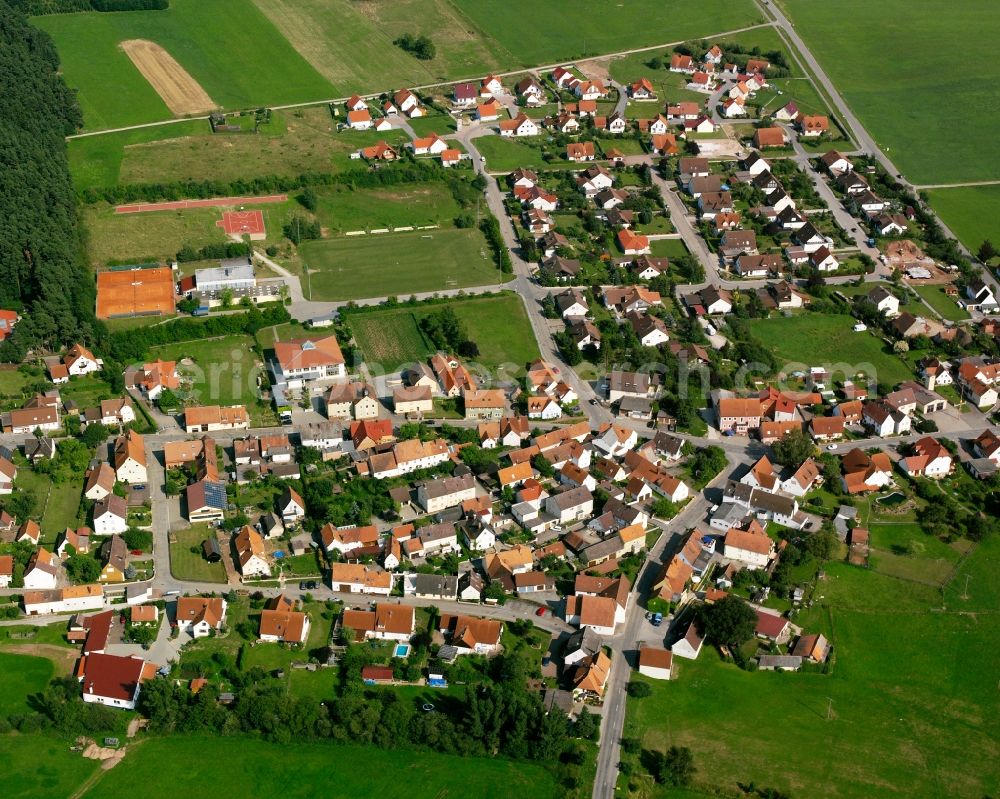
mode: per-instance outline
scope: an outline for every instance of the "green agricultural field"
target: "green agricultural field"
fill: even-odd
[[[0,674],[4,675],[0,683],[0,716],[8,716],[12,714],[28,712],[27,701],[28,697],[43,690],[53,676],[55,670],[52,662],[48,658],[0,652]]]
[[[538,347],[520,298],[512,293],[494,297],[458,299],[447,304],[464,324],[471,339],[478,344],[481,355],[475,360],[490,369],[505,363],[515,363],[519,369],[539,356]],[[355,339],[367,362],[380,364],[386,371],[394,370],[404,363],[423,360],[433,352],[433,347],[420,331],[417,320],[444,306],[403,307],[350,315],[349,324]]]
[[[391,3],[358,4],[345,0],[252,0],[315,69],[335,86],[338,94],[346,95],[352,92],[368,93],[406,85],[423,85],[450,78],[483,76],[511,62],[511,56],[498,48],[457,12],[447,0],[395,0]],[[405,33],[429,36],[436,46],[436,56],[428,61],[419,60],[394,45],[393,40]]]
[[[186,120],[180,122],[119,132],[70,139],[67,145],[70,168],[77,189],[108,187],[118,184],[125,148],[129,146],[167,139],[210,134],[209,122],[202,120]]]
[[[197,524],[186,530],[182,530],[171,533],[171,542],[169,546],[171,572],[176,579],[205,582],[226,583],[225,568],[222,563],[209,563],[202,555],[201,550],[202,542],[215,531],[206,524]],[[191,548],[197,548],[198,552],[193,552]]]
[[[891,352],[887,344],[870,332],[855,333],[851,329],[854,321],[851,317],[806,312],[792,317],[779,317],[750,321],[751,332],[782,361],[807,366],[825,364],[846,365],[851,375],[857,370],[872,372],[879,382],[893,385],[914,377],[903,360]]]
[[[911,287],[935,310],[946,320],[958,321],[970,319],[969,313],[958,306],[954,298],[948,296],[940,285],[912,285]]]
[[[402,750],[383,750],[372,747],[302,743],[287,748],[251,738],[184,736],[148,739],[127,757],[129,768],[108,771],[83,797],[90,799],[121,796],[131,785],[142,784],[145,799],[171,799],[179,794],[192,799],[213,799],[222,784],[231,795],[253,799],[278,794],[289,799],[312,799],[318,790],[331,799],[377,796],[387,799],[452,799],[469,795],[489,799],[505,799],[514,795],[524,799],[553,799],[562,794],[549,770],[534,763],[482,758],[472,758]],[[190,762],[192,766],[179,770],[163,769],[163,763]]]
[[[1000,185],[991,185],[944,189],[927,189],[931,205],[951,231],[975,254],[984,240],[990,240],[1000,251]]]
[[[72,752],[67,740],[43,734],[24,735],[13,733],[0,737],[0,748],[4,756],[4,799],[44,799],[48,797],[70,797],[100,769],[99,761],[83,758],[80,752]]]
[[[499,284],[503,278],[481,233],[474,229],[439,228],[434,230],[381,234],[311,241],[303,244],[299,252],[310,273],[305,285],[311,299],[334,301],[462,288],[471,286]]]
[[[77,90],[87,129],[108,128],[168,119],[173,115],[118,45],[123,40],[146,39],[158,43],[179,62],[217,104],[232,109],[324,99],[333,96],[333,87],[297,52],[250,0],[173,0],[167,10],[108,13],[91,12],[37,17],[34,22],[52,35],[60,55],[63,71],[70,86]]]
[[[1000,63],[992,58],[977,66],[975,78],[970,78],[966,61],[955,53],[988,51],[994,39],[994,29],[983,22],[996,14],[994,0],[969,0],[958,4],[937,0],[915,3],[904,0],[885,0],[878,5],[877,19],[870,17],[872,6],[862,0],[819,3],[812,0],[778,0],[795,24],[798,31],[853,110],[880,145],[909,179],[918,184],[942,183],[1000,178],[1000,161],[985,155],[993,151],[995,115],[983,110],[995,108],[995,87],[1000,77]],[[939,132],[941,119],[952,120],[960,134],[942,139]],[[841,28],[845,19],[868,20],[853,27],[849,36],[830,35]]]
[[[690,746],[698,769],[695,788],[713,795],[728,795],[742,782],[777,788],[796,796],[816,793],[836,799],[864,798],[887,793],[911,797],[978,797],[995,792],[1000,781],[996,683],[1000,676],[1000,664],[989,654],[1000,628],[997,619],[928,611],[940,607],[940,594],[935,590],[841,564],[829,564],[828,578],[816,588],[820,604],[795,620],[808,630],[826,633],[833,642],[836,657],[830,674],[747,672],[725,662],[708,646],[697,661],[680,660],[678,680],[670,683],[651,682],[653,696],[629,702],[625,736],[641,738],[643,750],[662,750],[669,745]],[[965,754],[971,746],[983,754],[971,763]],[[674,795],[655,787],[647,796],[666,797]],[[750,734],[745,722],[757,719]],[[837,589],[836,585],[849,573],[849,580]]]
[[[705,36],[762,22],[761,14],[749,0],[674,0],[666,7],[656,0],[625,0],[609,12],[607,5],[599,0],[582,0],[574,4],[571,15],[558,3],[540,3],[529,0],[511,0],[501,5],[472,0],[453,0],[454,4],[470,18],[481,31],[487,32],[512,54],[521,66],[531,66]]]

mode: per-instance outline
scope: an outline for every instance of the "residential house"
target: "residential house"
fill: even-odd
[[[127,503],[125,499],[112,493],[97,501],[93,509],[93,522],[92,529],[96,535],[111,535],[124,533],[128,529],[127,518]]]
[[[276,369],[274,369],[277,382],[286,382],[291,389],[301,388],[308,382],[324,379],[342,379],[346,377],[346,363],[336,336],[332,335],[315,339],[299,339],[275,343],[274,348]]]
[[[139,696],[142,684],[156,675],[156,665],[136,656],[119,656],[96,652],[82,656],[77,666],[76,674],[82,685],[82,698],[84,702],[101,704],[110,707],[134,711]]]
[[[359,563],[333,562],[330,567],[331,590],[338,592],[388,596],[392,593],[393,577],[390,572],[368,567]]]
[[[356,638],[364,639],[387,640],[403,642],[408,641],[415,631],[415,617],[414,608],[409,605],[378,603],[372,611],[344,609],[341,627],[354,633]]]
[[[939,479],[948,475],[952,471],[953,460],[950,452],[941,442],[927,435],[914,443],[912,447],[912,454],[902,457],[899,463],[901,470],[910,477],[916,477],[921,476],[933,479]]]
[[[185,432],[189,433],[208,432],[236,429],[248,429],[250,425],[249,413],[243,405],[225,406],[193,406],[185,408],[183,416]]]
[[[417,488],[417,500],[427,513],[432,514],[462,504],[464,501],[475,498],[477,485],[475,478],[470,475],[447,477],[420,483]]]
[[[673,679],[673,653],[668,650],[653,646],[643,645],[639,649],[638,669],[640,674],[654,679],[667,680]]]
[[[257,530],[246,524],[232,540],[235,549],[240,570],[243,580],[267,578],[271,576],[271,567],[267,557],[263,539]]]
[[[117,438],[114,443],[114,449],[113,460],[115,475],[118,481],[132,485],[143,485],[147,483],[147,465],[143,436],[130,429],[124,435]]]
[[[205,637],[222,630],[225,620],[228,606],[226,600],[221,597],[182,596],[178,598],[176,605],[176,621],[179,633],[188,633],[194,638]]]

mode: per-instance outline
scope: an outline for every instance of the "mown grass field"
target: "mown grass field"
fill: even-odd
[[[496,266],[485,239],[478,230],[444,227],[432,230],[381,234],[311,241],[303,244],[298,251],[311,274],[303,284],[311,299],[332,301],[398,295],[500,283],[503,277]]]
[[[215,102],[227,108],[250,108],[255,106],[320,100],[333,96],[333,87],[298,53],[250,0],[173,0],[167,10],[108,13],[93,12],[37,17],[34,22],[54,37],[68,84],[77,90],[87,129],[100,129],[168,119],[173,115],[118,45],[122,40],[147,39],[162,45],[205,90]]]
[[[566,148],[553,148],[552,153],[558,157],[550,162],[544,158],[541,143],[545,136],[533,137],[528,141],[521,141],[502,137],[498,136],[485,136],[475,140],[474,145],[486,161],[486,170],[492,173],[508,173],[520,167],[538,170],[569,169],[581,169],[580,164],[561,160]]]
[[[932,0],[914,4],[905,0],[889,0],[879,3],[877,16],[871,16],[872,6],[860,0],[820,3],[809,0],[777,0],[795,23],[798,31],[853,110],[898,167],[913,183],[922,184],[1000,178],[1000,161],[985,155],[992,151],[997,116],[995,87],[1000,77],[1000,62],[986,58],[970,76],[966,59],[955,54],[986,52],[993,42],[995,29],[983,21],[995,18],[996,6],[993,0],[971,0],[958,4]],[[830,35],[847,19],[860,20],[848,36]],[[943,140],[940,135],[941,120],[949,120],[957,134]]]
[[[869,332],[854,333],[851,329],[854,321],[851,317],[806,312],[792,317],[779,317],[750,321],[750,328],[754,335],[782,361],[810,366],[822,364],[846,364],[849,375],[860,369],[870,375],[872,371],[879,382],[893,385],[904,380],[912,379],[913,375],[902,360],[888,349],[887,344]]]
[[[975,254],[984,240],[990,240],[996,248],[1000,248],[1000,185],[992,185],[942,189],[927,189],[931,205],[957,237]]]
[[[26,712],[28,708],[27,701],[28,697],[43,690],[54,674],[54,665],[48,658],[0,652],[0,674],[4,675],[0,683],[0,716],[8,716],[12,714]]]
[[[565,6],[555,2],[540,3],[529,0],[510,0],[502,5],[471,0],[453,0],[454,4],[483,31],[511,53],[521,66],[530,66],[699,37],[754,24],[761,21],[760,14],[749,0],[674,0],[667,6],[656,0],[625,0],[611,8],[599,0],[581,0],[573,5],[572,13],[567,13]]]
[[[512,56],[483,35],[446,0],[395,0],[388,2],[358,4],[345,0],[252,0],[294,47],[342,94],[385,90],[407,84],[422,85],[449,78],[483,76],[511,62]],[[403,33],[430,36],[436,47],[435,57],[428,61],[419,60],[391,43]]]
[[[208,582],[225,583],[226,578],[225,568],[222,563],[210,563],[201,555],[201,546],[203,541],[215,531],[207,525],[198,524],[187,530],[182,530],[171,533],[170,554],[170,566],[173,576],[178,579]],[[191,551],[192,546],[198,548],[198,554]]]
[[[518,370],[539,356],[538,346],[520,298],[512,293],[493,297],[458,299],[448,303],[465,326],[471,339],[477,343],[481,354],[475,361],[491,369],[506,363],[513,363]],[[350,315],[348,322],[367,363],[377,363],[387,370],[393,370],[405,363],[423,360],[433,352],[433,348],[418,328],[418,319],[436,312],[442,306],[403,307]]]
[[[820,795],[842,799],[889,795],[913,797],[980,797],[995,792],[1000,782],[996,681],[1000,678],[1000,664],[989,654],[1000,628],[996,615],[973,617],[961,613],[953,598],[942,613],[939,591],[838,563],[827,565],[827,578],[817,588],[818,605],[795,620],[809,630],[828,634],[835,648],[836,661],[830,674],[746,672],[722,661],[714,650],[706,647],[697,661],[680,661],[679,679],[672,683],[652,682],[653,696],[629,702],[625,735],[641,738],[644,750],[661,750],[670,744],[691,746],[698,769],[695,788],[715,796],[715,790],[735,791],[739,782],[779,788],[794,796]],[[969,561],[979,569],[996,564],[996,548],[976,552]],[[645,796],[675,796],[660,787]],[[971,761],[967,756],[970,747],[983,755]],[[996,611],[995,593],[988,599]]]
[[[84,759],[79,752],[71,752],[69,740],[41,734],[24,735],[13,733],[0,736],[0,749],[4,756],[4,786],[3,791],[5,799],[44,799],[48,797],[69,797],[99,769],[99,761]]]
[[[289,799],[312,799],[319,790],[330,799],[355,799],[374,795],[388,799],[451,799],[471,795],[485,799],[554,799],[560,794],[552,775],[540,765],[482,758],[467,758],[424,752],[391,751],[368,747],[297,743],[293,746],[279,746],[250,738],[232,737],[175,736],[147,740],[127,756],[128,766],[107,772],[84,796],[89,799],[120,796],[133,785],[142,784],[146,799],[171,799],[181,794],[189,799],[213,799],[223,784],[229,794],[247,799],[260,799],[278,794]],[[185,769],[164,769],[164,763],[191,763]]]
[[[391,227],[414,226],[451,222],[462,211],[447,185],[443,181],[403,185],[386,188],[352,190],[348,189],[322,188],[316,190],[319,200],[315,215],[321,224],[332,232],[343,232]]]
[[[18,471],[16,482],[18,490],[29,492],[35,497],[35,513],[42,530],[41,543],[50,547],[54,545],[57,537],[68,527],[76,527],[80,519],[78,515],[83,487],[83,478],[57,483],[49,477],[35,472],[28,468],[23,468]]]

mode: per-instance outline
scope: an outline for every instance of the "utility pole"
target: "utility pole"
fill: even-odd
[[[830,721],[832,717],[832,698],[828,697],[828,705],[826,721]]]
[[[968,588],[969,582],[971,575],[966,573],[965,580],[965,587],[961,598],[964,600],[968,600]]]

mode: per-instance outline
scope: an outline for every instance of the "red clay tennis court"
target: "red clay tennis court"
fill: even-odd
[[[175,309],[175,292],[172,270],[168,267],[153,267],[149,268],[128,268],[105,271],[97,273],[97,318],[102,319],[136,316],[172,314]]]
[[[115,214],[126,214],[185,209],[219,207],[228,207],[240,205],[253,205],[271,203],[285,202],[288,198],[286,194],[276,194],[274,195],[214,198],[197,200],[182,200],[151,203],[141,203],[117,206],[115,210]]]
[[[266,237],[263,213],[259,210],[233,212],[229,211],[223,213],[223,218],[215,224],[222,227],[228,236],[236,236],[249,235],[251,239],[262,239]]]

